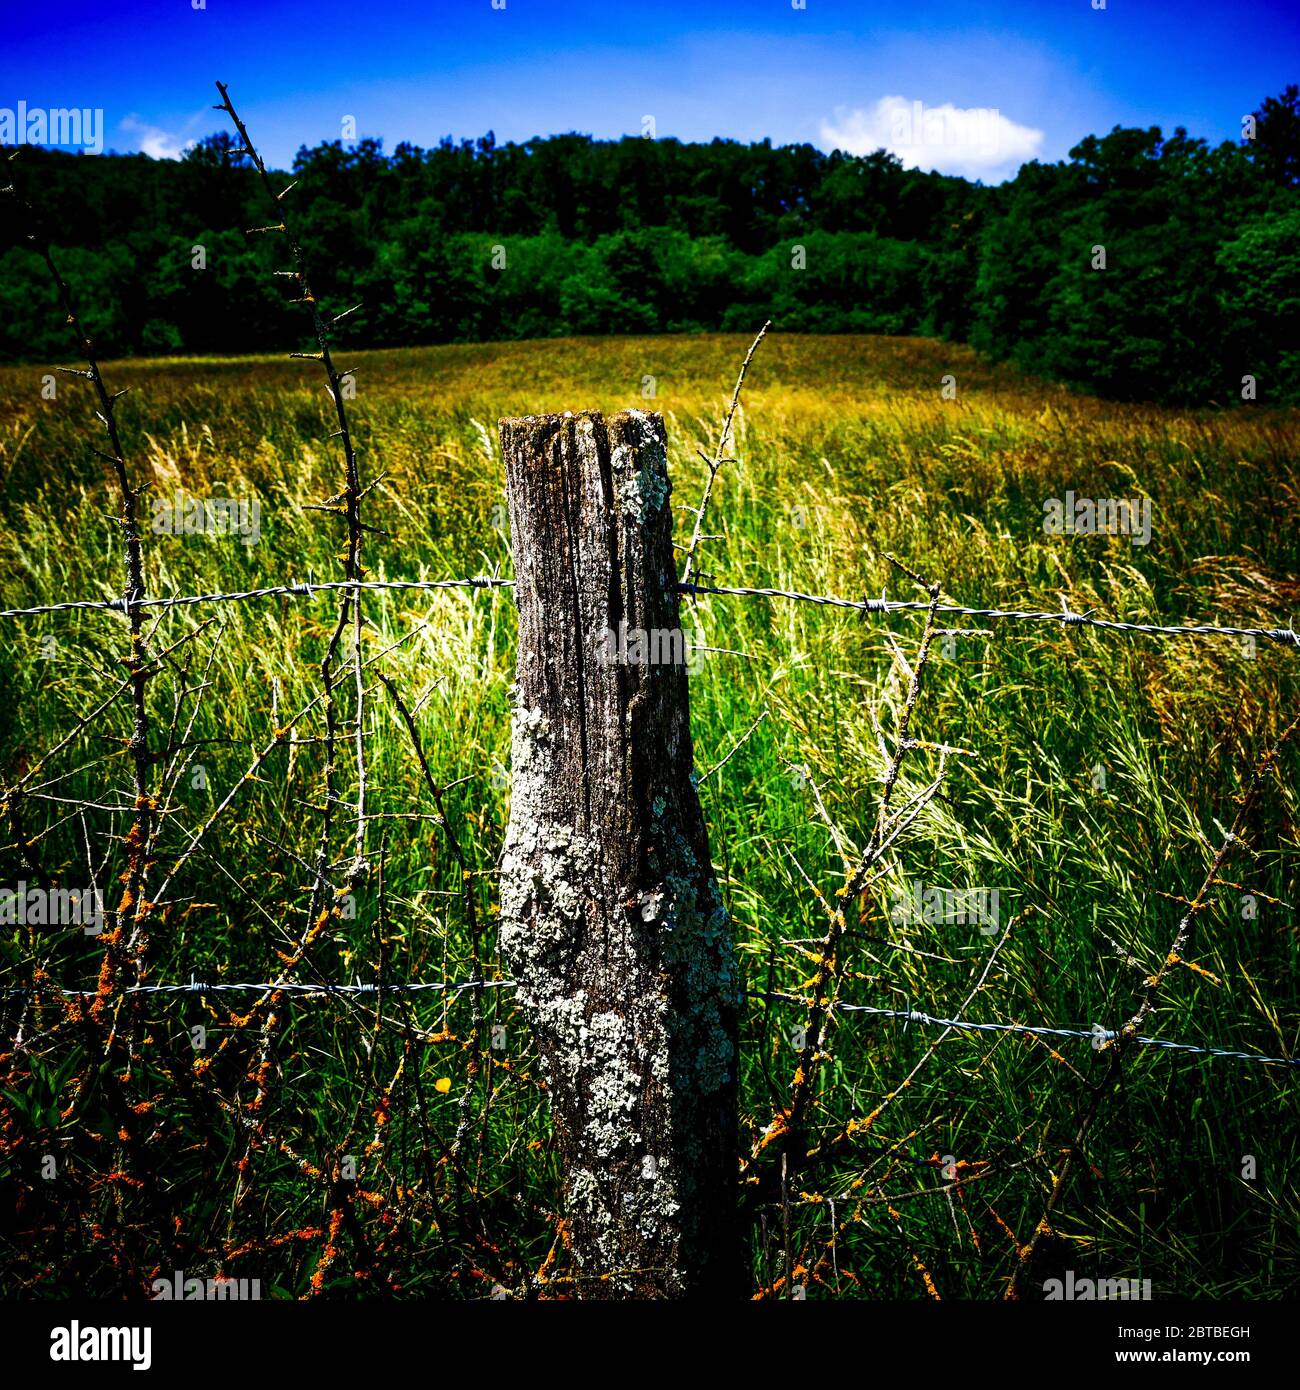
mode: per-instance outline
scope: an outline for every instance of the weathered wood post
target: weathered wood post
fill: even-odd
[[[500,431],[508,485],[519,621],[511,808],[501,875],[501,943],[538,1044],[564,1164],[570,1241],[581,1267],[579,1294],[587,1298],[663,1298],[741,1294],[744,1280],[735,1222],[738,1173],[736,1107],[738,979],[728,919],[711,866],[707,834],[694,784],[684,639],[680,625],[663,421],[660,416],[629,410],[605,420],[597,413],[501,420]]]

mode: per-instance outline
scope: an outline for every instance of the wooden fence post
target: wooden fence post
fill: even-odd
[[[736,1221],[738,1170],[736,1094],[739,984],[728,919],[711,866],[706,830],[695,789],[663,425],[659,415],[627,410],[606,420],[596,412],[501,420],[516,574],[519,638],[512,738],[512,797],[501,878],[501,943],[539,1047],[564,1166],[569,1239],[581,1268],[578,1292],[584,1298],[665,1298],[743,1294],[745,1282]]]

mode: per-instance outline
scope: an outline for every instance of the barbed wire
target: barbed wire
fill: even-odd
[[[947,604],[934,605],[936,614],[1005,620],[1050,621],[1066,625],[1165,636],[1210,636],[1257,637],[1300,646],[1300,640],[1293,623],[1286,628],[1257,628],[1202,625],[1167,625],[1127,622],[1093,617],[1092,612],[1074,613],[1063,602],[1062,611],[981,608]],[[869,613],[884,613],[900,611],[929,611],[931,604],[923,600],[891,600],[884,596],[859,600],[780,589],[686,583],[678,586],[679,591],[692,595],[709,594],[732,596],[777,598]]]
[[[982,1023],[967,1020],[941,1018],[916,1010],[898,1010],[869,1005],[837,1002],[831,1007],[842,1012],[893,1018],[928,1026],[948,1028],[958,1031],[1004,1033],[1089,1039],[1098,1042],[1113,1041],[1120,1036],[1119,1032],[1096,1026],[1086,1029],[990,1022]],[[1127,1040],[1132,1043],[1164,1049],[1266,1064],[1300,1066],[1300,1058],[1273,1057],[1138,1035]],[[798,996],[773,992],[758,994],[754,997],[806,1005],[809,1001]]]
[[[429,992],[456,993],[473,989],[512,989],[517,983],[512,979],[419,982],[313,983],[278,981],[248,982],[204,982],[193,979],[186,983],[148,984],[127,987],[114,993],[123,995],[277,991],[291,995],[347,996]],[[949,1019],[913,1009],[903,1010],[836,1001],[830,1008],[843,1013],[858,1013],[958,1031],[998,1033],[1083,1039],[1096,1043],[1114,1041],[1120,1033],[1096,1025],[1088,1029]],[[1300,1058],[1276,1057],[1138,1035],[1127,1040],[1131,1043],[1160,1049],[1270,1065],[1300,1066]],[[799,996],[776,991],[750,991],[748,998],[804,1005],[809,1001]],[[94,997],[99,991],[60,989],[52,991],[64,998]],[[32,987],[7,990],[10,997],[38,992]]]
[[[438,992],[458,992],[471,989],[514,987],[514,980],[481,980],[424,982],[344,983],[316,983],[285,981],[261,982],[204,982],[191,979],[188,983],[146,984],[127,987],[113,993],[122,995],[277,991],[283,993],[334,995],[358,995],[392,993]],[[52,992],[64,998],[96,997],[98,990],[58,989]],[[9,989],[9,996],[37,993],[33,987]]]
[[[478,589],[513,587],[514,581],[491,576],[477,576],[463,579],[433,580],[412,580],[316,581],[264,587],[250,590],[148,598],[137,600],[118,598],[107,600],[77,600],[22,609],[0,610],[0,618],[14,618],[72,611],[109,611],[124,612],[138,608],[164,608],[217,602],[242,601],[275,596],[309,596],[319,592],[347,590],[432,590],[461,588]]]
[[[178,607],[209,603],[252,600],[278,596],[310,596],[320,592],[348,590],[382,591],[513,588],[516,581],[491,575],[435,580],[308,581],[236,591],[130,599],[79,600],[0,611],[0,620],[73,611],[109,611],[126,613],[137,609]],[[1293,623],[1284,628],[1276,628],[1191,624],[1175,625],[1132,622],[1094,617],[1093,610],[1081,614],[1070,610],[1063,599],[1061,611],[988,608],[949,604],[935,605],[936,614],[997,620],[1050,622],[1101,630],[1171,637],[1252,637],[1300,647],[1300,636]],[[688,596],[708,595],[781,599],[865,613],[924,612],[931,606],[924,600],[894,600],[887,597],[856,599],[777,588],[702,584],[691,581],[677,584],[677,591]]]

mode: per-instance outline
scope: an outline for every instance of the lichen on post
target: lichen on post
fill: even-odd
[[[578,1293],[587,1298],[737,1295],[744,1285],[736,1227],[738,978],[728,919],[711,866],[707,834],[695,788],[663,424],[660,416],[629,410],[605,420],[597,413],[501,420],[516,573],[519,637],[512,736],[511,810],[501,871],[501,945],[535,1036],[563,1158],[569,1237],[579,1266]]]

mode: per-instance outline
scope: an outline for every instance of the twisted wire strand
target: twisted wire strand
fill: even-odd
[[[513,586],[514,581],[490,576],[477,576],[463,579],[432,580],[352,581],[317,581],[271,586],[248,590],[159,597],[131,600],[120,598],[108,600],[77,600],[22,609],[0,610],[0,618],[14,618],[72,611],[106,611],[125,612],[133,608],[166,608],[229,601],[245,601],[274,596],[310,596],[316,593],[354,589],[373,590],[397,590],[484,589]]]
[[[858,1013],[904,1020],[910,1023],[970,1032],[984,1032],[1094,1039],[1098,1042],[1116,1040],[1120,1033],[1098,1027],[1086,1029],[990,1022],[983,1023],[938,1017],[918,1010],[898,1010],[862,1004],[836,1003],[832,1007],[844,1013]],[[1210,1047],[1139,1035],[1128,1040],[1133,1043],[1168,1050],[1275,1065],[1300,1066],[1300,1058],[1274,1057],[1234,1050]],[[775,993],[754,996],[805,1005],[808,1001],[793,995]]]
[[[133,985],[117,992],[124,995],[279,991],[283,993],[326,997],[430,992],[456,993],[472,989],[511,989],[517,983],[511,979],[450,981],[369,983],[311,983],[280,981],[244,982],[203,982],[192,979],[185,983]],[[965,1032],[1005,1033],[1036,1036],[1087,1039],[1095,1043],[1116,1040],[1120,1033],[1097,1026],[1087,1029],[999,1022],[977,1022],[939,1017],[916,1009],[900,1010],[862,1004],[836,1002],[831,1008],[843,1013],[856,1013]],[[1300,1058],[1277,1057],[1137,1035],[1129,1042],[1160,1049],[1269,1065],[1300,1066]],[[791,993],[751,991],[749,998],[806,1005],[807,1000]],[[98,991],[61,989],[55,992],[66,998],[94,997]],[[33,988],[9,989],[9,996],[31,994]]]
[[[1096,629],[1177,637],[1210,636],[1256,637],[1300,646],[1300,638],[1293,624],[1285,628],[1264,628],[1208,625],[1170,625],[1139,623],[1097,618],[1088,613],[1076,613],[1063,606],[1062,611],[982,608],[940,603],[934,607],[936,614],[1004,620],[1049,621],[1069,626],[1086,626]],[[892,600],[885,597],[857,600],[835,596],[810,594],[792,590],[688,583],[678,586],[680,591],[693,595],[700,594],[776,598],[868,613],[884,613],[900,611],[929,611],[931,604],[920,600]]]
[[[249,590],[133,599],[76,600],[0,611],[0,620],[73,611],[127,612],[134,609],[165,608],[283,596],[310,596],[317,593],[350,589],[376,591],[513,588],[516,581],[487,574],[465,578],[426,580],[311,581],[261,587]],[[1280,628],[1188,624],[1178,625],[1132,622],[1094,617],[1091,613],[1076,613],[1063,606],[1061,611],[975,607],[940,603],[934,610],[937,614],[1005,621],[1055,622],[1066,626],[1085,626],[1096,630],[1136,633],[1166,637],[1252,637],[1300,647],[1300,637],[1293,624]],[[708,595],[781,599],[869,614],[929,610],[930,603],[920,600],[894,600],[887,597],[856,599],[777,588],[703,584],[690,581],[676,585],[679,592],[689,596]]]

